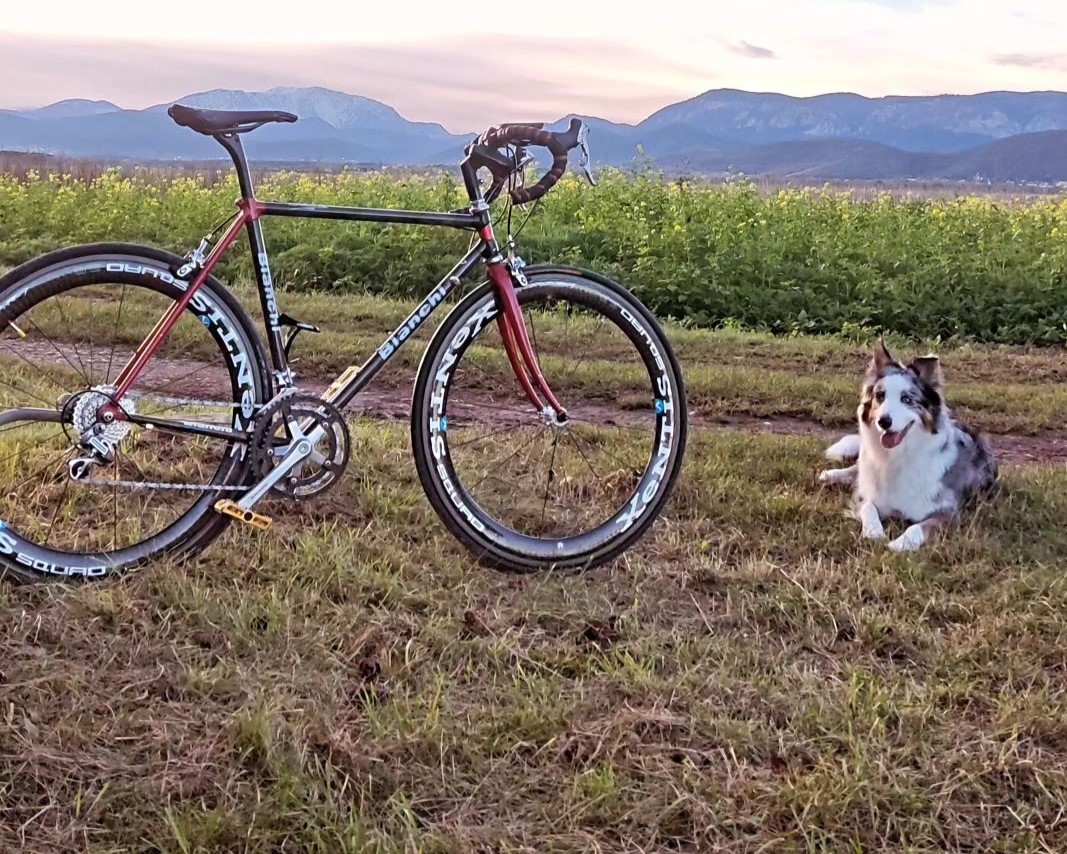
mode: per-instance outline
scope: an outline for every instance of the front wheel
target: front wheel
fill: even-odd
[[[593,568],[619,555],[640,539],[664,508],[682,464],[686,440],[687,409],[681,372],[669,342],[653,316],[620,285],[592,273],[566,268],[527,268],[528,285],[516,289],[527,331],[545,378],[570,417],[561,426],[535,412],[513,374],[499,331],[497,296],[488,284],[474,291],[443,322],[430,343],[419,370],[412,407],[412,441],[418,473],[429,500],[446,526],[485,564],[508,571],[527,572],[556,568]]]

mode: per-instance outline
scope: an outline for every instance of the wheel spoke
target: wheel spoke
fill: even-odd
[[[545,494],[543,504],[540,522],[540,526],[543,531],[549,494],[555,475],[554,467],[555,463],[556,452],[559,440],[559,432],[557,431],[553,437],[552,452],[546,482]]]
[[[116,449],[114,457],[114,474],[112,486],[113,520],[113,527],[112,552],[117,551],[118,547],[118,499],[117,482],[119,479],[119,468],[118,463],[121,451]]]
[[[52,515],[47,534],[44,543],[44,547],[47,548],[51,539],[53,529],[59,512],[66,500],[69,490],[71,480],[68,476],[64,481],[64,485],[62,493],[59,500],[56,505]]]
[[[93,330],[95,325],[93,319],[93,301],[89,300],[89,318],[87,325],[89,332],[89,347],[90,351],[89,356],[89,385],[92,386],[92,379],[95,374],[96,367],[94,359],[95,359],[94,337]]]
[[[621,469],[634,469],[634,464],[623,461],[608,448],[605,442],[605,446],[601,448]],[[589,438],[582,436],[580,433],[574,432],[571,435],[578,441],[584,442],[587,448],[596,450],[596,447]]]
[[[55,298],[58,311],[63,322],[69,337],[68,339],[81,369],[81,373],[86,382],[86,387],[92,387],[91,377],[86,370],[77,347],[70,325],[63,310],[63,299],[58,296]]]
[[[469,488],[469,492],[477,489],[485,480],[505,463],[511,460],[527,447],[539,438],[544,435],[548,428],[546,427],[542,429],[530,439],[518,448],[491,464],[492,468],[475,484]]]
[[[197,376],[207,369],[219,367],[208,363],[204,363],[194,370],[188,373],[183,373],[181,376],[170,379],[161,385],[150,387],[144,390],[143,394],[150,394],[154,393],[161,394],[170,390],[179,382],[186,382],[193,377]]]
[[[59,384],[57,380],[49,374],[44,371],[20,353],[10,347],[7,342],[3,342],[5,350],[19,359],[58,388],[63,392],[70,391],[67,387]],[[55,406],[55,401],[50,401],[33,392],[20,388],[5,380],[0,379],[0,383],[12,389],[20,394],[26,394],[38,401],[43,403],[50,407]]]
[[[70,367],[75,373],[79,373],[79,369],[56,345],[49,336],[43,332],[32,318],[28,317],[26,319],[46,341],[51,347]],[[37,367],[37,370],[47,377],[47,375]],[[85,376],[83,370],[81,375]],[[68,390],[60,386],[61,389]]]
[[[65,431],[59,431],[25,448],[21,449],[10,455],[0,460],[0,468],[5,463],[12,459],[22,456],[28,452],[46,443],[65,435]]]
[[[507,425],[500,428],[492,430],[488,433],[454,444],[450,442],[449,445],[450,450],[455,450],[488,439],[506,432],[511,432],[515,429],[513,425]]]
[[[603,480],[590,461],[588,457],[582,449],[576,438],[572,434],[568,433],[568,437],[571,441],[572,444],[578,452],[594,476],[598,481]]]
[[[567,375],[568,385],[569,387],[571,381],[576,378],[578,369],[586,360],[587,357],[584,353],[581,358],[576,362]],[[587,340],[592,337],[593,336],[587,336]],[[601,324],[604,322],[601,318]]]
[[[17,494],[21,492],[22,488],[33,481],[41,478],[42,474],[53,468],[58,461],[69,455],[72,449],[64,449],[66,450],[51,453],[47,462],[36,470],[28,477],[11,490],[11,494]]]
[[[123,283],[116,321],[113,330],[113,338],[108,360],[107,370],[105,376],[105,384],[110,384],[110,378],[118,335],[118,331],[120,327],[122,315],[127,289],[127,285]]]

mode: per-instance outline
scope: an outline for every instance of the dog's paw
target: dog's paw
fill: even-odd
[[[894,552],[908,552],[917,550],[925,543],[925,533],[920,525],[911,525],[900,536],[887,544],[887,547]]]
[[[832,461],[842,461],[853,460],[859,457],[860,449],[860,439],[858,435],[850,435],[844,437],[826,449],[824,453],[825,457]]]
[[[855,466],[843,469],[827,469],[822,471],[818,476],[818,482],[825,484],[837,485],[838,484],[850,484],[854,482],[856,475]]]
[[[866,528],[862,530],[861,535],[864,539],[881,540],[885,539],[886,536],[883,528],[879,527],[877,528]]]

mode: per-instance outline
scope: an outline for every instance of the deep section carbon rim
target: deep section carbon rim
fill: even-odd
[[[561,426],[536,413],[517,385],[499,334],[496,300],[490,291],[461,305],[440,330],[421,368],[413,429],[423,483],[436,509],[452,530],[495,563],[517,562],[517,568],[598,563],[632,543],[656,516],[670,490],[684,451],[685,429],[684,391],[669,346],[656,324],[626,292],[584,277],[545,274],[518,291],[528,333],[546,378],[571,418]]]
[[[119,421],[104,425],[96,412],[109,401],[136,415],[242,430],[248,428],[263,392],[262,368],[245,322],[213,287],[204,286],[125,399],[113,398],[114,381],[126,361],[184,287],[155,259],[115,255],[72,260],[25,275],[0,293],[0,411],[31,407],[60,413],[60,423],[19,420],[0,427],[0,559],[22,574],[99,576],[178,549],[221,521],[212,504],[244,479],[247,447],[228,438],[174,433]],[[70,461],[92,456],[77,440],[95,428],[115,446],[110,461],[93,466],[82,480],[70,477]]]

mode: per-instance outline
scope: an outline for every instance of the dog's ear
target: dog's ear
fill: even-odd
[[[938,356],[932,355],[914,359],[909,368],[913,372],[925,383],[929,386],[940,391],[943,385],[943,378]]]
[[[873,350],[872,359],[869,366],[868,372],[873,375],[877,375],[884,371],[887,367],[895,363],[895,360],[882,339],[879,339]]]

